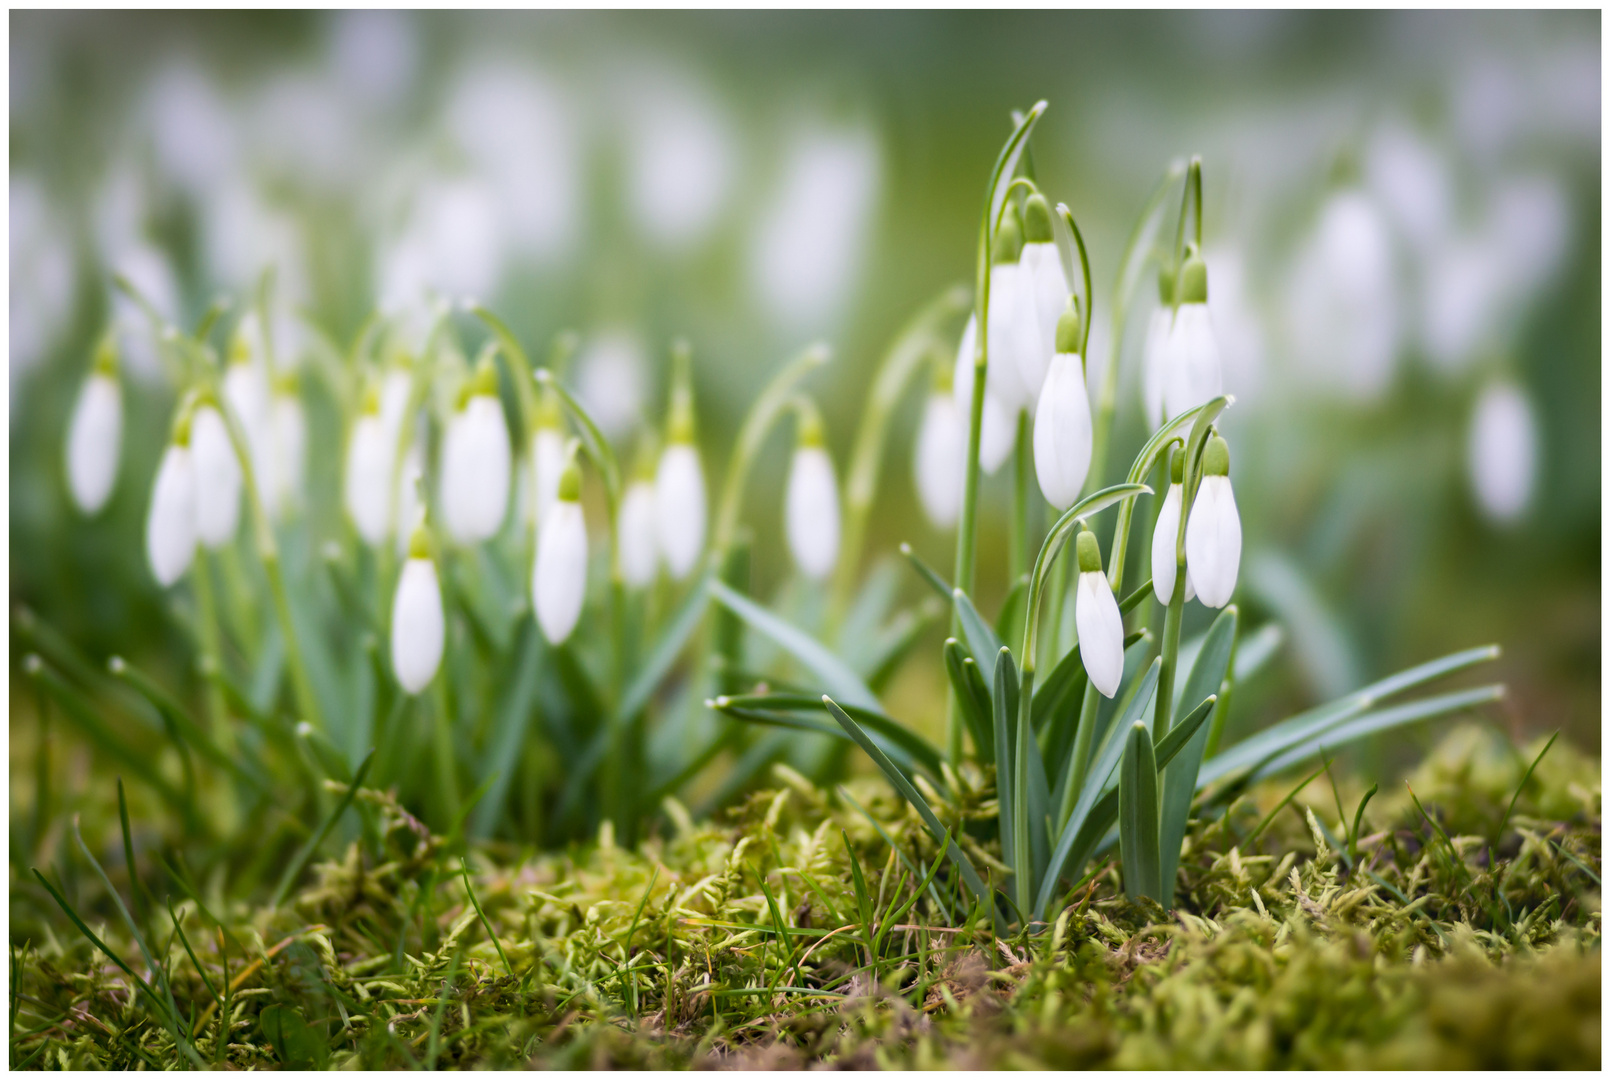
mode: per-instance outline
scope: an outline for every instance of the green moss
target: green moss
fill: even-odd
[[[633,852],[615,845],[608,829],[586,847],[522,859],[470,855],[470,879],[495,943],[468,899],[457,856],[385,796],[363,791],[379,842],[313,868],[311,884],[277,911],[224,902],[216,882],[207,904],[229,926],[227,940],[190,899],[175,905],[205,984],[160,905],[145,903],[147,939],[163,962],[198,1056],[242,1069],[293,1066],[804,1067],[1455,1068],[1597,1067],[1600,1059],[1599,765],[1559,744],[1522,792],[1493,859],[1488,844],[1530,756],[1473,729],[1453,732],[1409,780],[1419,800],[1450,838],[1445,842],[1406,795],[1372,803],[1351,864],[1329,787],[1313,786],[1251,843],[1246,839],[1286,790],[1262,787],[1187,833],[1176,912],[1125,900],[1111,863],[1072,896],[1050,932],[1032,939],[995,940],[985,919],[945,918],[925,893],[871,954],[860,924],[844,829],[878,913],[901,907],[936,848],[908,806],[872,780],[849,786],[899,851],[848,800],[778,768],[778,789],[753,795],[712,822],[695,824],[673,803],[664,829]],[[171,1033],[122,972],[69,928],[41,891],[13,874],[11,911],[17,976],[12,1062],[47,1068],[124,1068],[185,1065]],[[120,957],[140,955],[108,901],[77,874],[74,903]],[[950,823],[987,814],[990,777],[966,770],[958,803],[935,802]],[[142,868],[142,897],[184,893],[155,865]],[[221,1054],[213,989],[223,990],[228,962],[228,1049]],[[1000,853],[965,832],[963,842],[985,867]]]

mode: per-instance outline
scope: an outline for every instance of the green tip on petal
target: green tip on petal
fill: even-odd
[[[360,406],[361,413],[368,415],[378,415],[380,410],[380,396],[378,387],[371,381],[365,386]]]
[[[98,342],[92,358],[92,371],[96,374],[114,376],[118,375],[119,359],[116,337],[113,330],[108,329]]]
[[[192,399],[181,405],[175,416],[171,439],[172,443],[177,446],[187,447],[190,443],[195,405],[195,401]]]
[[[573,458],[566,466],[561,475],[558,487],[558,498],[563,501],[576,502],[580,500],[581,486],[581,471]]]
[[[496,395],[498,391],[498,378],[496,366],[491,356],[483,356],[477,364],[473,377],[469,385],[469,391],[471,395]]]
[[[1026,199],[1024,210],[1024,238],[1026,243],[1048,243],[1053,241],[1051,210],[1047,201],[1041,193],[1035,192]]]
[[[557,429],[562,428],[563,418],[563,407],[558,395],[551,384],[543,382],[540,389],[536,415],[536,428]]]
[[[994,260],[998,264],[1016,262],[1020,257],[1023,244],[1023,234],[1014,211],[1010,208],[1004,216],[996,234],[993,254]]]
[[[1188,245],[1187,256],[1181,267],[1179,286],[1179,304],[1206,303],[1208,295],[1208,282],[1206,266],[1195,245]]]
[[[1158,281],[1158,292],[1160,304],[1171,305],[1174,299],[1175,281],[1175,275],[1171,267],[1163,266],[1159,268]]]
[[[1081,573],[1095,572],[1100,573],[1102,569],[1100,547],[1094,534],[1087,528],[1082,527],[1076,538],[1076,551],[1078,566]]]
[[[431,559],[431,538],[422,513],[421,519],[411,532],[408,547],[408,559]]]
[[[809,447],[819,448],[825,445],[825,434],[823,422],[819,412],[809,401],[802,399],[798,407],[797,446],[802,448]]]
[[[1079,354],[1082,341],[1082,328],[1077,299],[1071,295],[1066,310],[1059,318],[1056,330],[1055,351],[1060,354]]]
[[[1175,484],[1183,484],[1185,456],[1183,451],[1178,448],[1171,454],[1170,471],[1170,483]]]
[[[1225,440],[1216,433],[1209,438],[1203,452],[1202,460],[1203,474],[1207,476],[1228,476],[1229,462],[1228,446]]]

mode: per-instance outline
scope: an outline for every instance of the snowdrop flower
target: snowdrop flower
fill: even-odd
[[[1479,507],[1486,517],[1498,524],[1516,520],[1527,507],[1533,491],[1538,450],[1538,434],[1532,410],[1523,391],[1510,381],[1497,381],[1486,388],[1479,399],[1472,420],[1468,440],[1468,464],[1470,479]]]
[[[350,434],[345,464],[344,491],[347,512],[360,536],[368,545],[377,546],[384,541],[390,526],[392,465],[397,443],[388,430],[382,415],[379,392],[371,386]]]
[[[1202,476],[1188,519],[1185,544],[1191,584],[1196,587],[1199,600],[1208,607],[1220,608],[1229,602],[1236,585],[1241,551],[1241,526],[1228,474],[1229,458],[1227,443],[1216,433],[1210,437],[1202,455]]]
[[[203,403],[195,411],[191,427],[191,441],[195,474],[195,500],[197,519],[197,537],[207,548],[216,549],[233,539],[237,528],[243,480],[242,467],[230,438],[225,421],[217,406]]]
[[[560,645],[572,634],[581,612],[585,593],[588,549],[585,525],[580,500],[580,471],[572,460],[562,474],[557,498],[540,527],[533,577],[534,609],[540,630],[549,644]]]
[[[85,380],[71,414],[66,445],[66,470],[71,494],[79,509],[88,516],[98,513],[110,497],[116,478],[120,453],[123,413],[121,390],[118,379],[115,334],[108,332],[97,347],[91,372]]]
[[[698,562],[705,536],[707,509],[705,485],[697,449],[694,445],[694,422],[692,394],[686,371],[680,371],[673,386],[667,431],[668,444],[661,455],[655,482],[656,496],[655,500],[660,546],[670,573],[674,580],[684,580]]]
[[[1053,235],[1051,211],[1044,196],[1036,192],[1026,200],[1024,215],[1024,243],[1020,259],[1020,293],[1017,315],[1021,324],[1022,343],[1018,357],[1019,373],[1023,386],[1038,393],[1046,382],[1046,370],[1056,349],[1058,324],[1071,291]]]
[[[533,516],[539,527],[548,508],[557,496],[560,478],[566,463],[565,440],[562,426],[563,420],[562,406],[555,390],[546,384],[540,388],[537,418],[531,440],[530,452],[533,482]]]
[[[1143,345],[1142,404],[1149,431],[1157,429],[1168,418],[1164,416],[1164,373],[1173,318],[1174,273],[1166,266],[1160,268],[1158,280],[1159,303],[1150,316]]]
[[[425,446],[424,431],[418,431],[405,453],[397,475],[395,499],[398,522],[417,521],[424,512],[420,498],[423,488],[425,461]],[[396,533],[398,556],[406,556],[412,537],[410,532],[399,528]]]
[[[1178,286],[1179,303],[1175,311],[1164,359],[1163,384],[1164,407],[1167,417],[1173,417],[1215,398],[1223,392],[1220,357],[1207,305],[1207,267],[1193,245],[1189,245],[1180,272]]]
[[[1123,642],[1124,634],[1122,617],[1112,590],[1102,569],[1100,549],[1095,535],[1083,526],[1076,539],[1076,553],[1079,571],[1075,612],[1081,658],[1091,683],[1103,696],[1112,698],[1119,688],[1124,668]]]
[[[1170,467],[1171,477],[1169,486],[1154,529],[1151,553],[1151,570],[1155,595],[1161,604],[1167,605],[1171,602],[1176,585],[1177,563],[1177,551],[1184,496],[1183,481],[1184,453],[1177,450],[1172,456]],[[1195,591],[1188,568],[1186,576],[1184,598],[1187,602],[1194,598]]]
[[[1067,296],[1067,310],[1057,323],[1055,348],[1036,409],[1033,436],[1033,452],[1037,479],[1044,498],[1061,512],[1073,504],[1085,483],[1092,456],[1092,421],[1081,354],[1081,321],[1072,296]]]
[[[192,562],[197,541],[196,480],[191,446],[192,420],[189,410],[185,408],[176,422],[173,436],[161,460],[153,487],[146,528],[147,555],[154,577],[164,587],[174,585]]]
[[[814,407],[801,403],[797,442],[786,486],[785,529],[791,551],[797,564],[807,577],[820,581],[827,577],[836,562],[840,541],[840,512],[837,485],[832,462],[826,450],[822,422]]]
[[[407,694],[418,694],[427,687],[437,673],[443,654],[445,625],[442,600],[436,567],[431,557],[429,537],[422,516],[410,539],[407,558],[398,581],[391,617],[391,656],[394,673],[399,683]]]
[[[1314,234],[1297,261],[1289,280],[1288,320],[1291,339],[1319,383],[1340,388],[1356,400],[1367,401],[1382,395],[1392,380],[1398,352],[1399,291],[1395,277],[1392,238],[1385,218],[1372,198],[1359,189],[1333,194],[1323,209]]]
[[[641,445],[633,475],[622,497],[619,522],[620,565],[623,579],[628,586],[640,588],[653,583],[659,560],[656,514],[655,459],[647,441]]]
[[[295,377],[287,375],[277,380],[271,397],[269,413],[269,436],[274,464],[266,486],[268,509],[272,516],[279,517],[292,508],[301,505],[306,456],[306,418],[297,390]]]
[[[987,474],[994,475],[1012,452],[1016,433],[1016,412],[990,391],[988,373],[982,408],[982,418],[979,455],[980,465]],[[952,392],[963,433],[963,455],[965,464],[967,430],[971,420],[975,354],[977,346],[977,315],[969,317],[960,342],[953,374]]]
[[[1021,410],[1032,407],[1039,387],[1025,384],[1022,371],[1034,365],[1036,323],[1032,295],[1026,285],[1026,276],[1019,262],[1022,245],[1022,233],[1015,214],[1009,210],[998,229],[992,252],[994,263],[990,272],[988,320],[987,325],[988,368],[986,376],[988,392],[1009,409],[1014,416]]]
[[[465,398],[449,422],[443,437],[440,497],[444,521],[450,535],[462,545],[485,541],[496,534],[506,515],[512,464],[508,430],[498,393],[496,370],[490,357],[483,357],[465,394]]]
[[[260,488],[266,494],[275,490],[275,455],[272,443],[269,382],[261,362],[254,358],[251,340],[257,333],[255,316],[248,314],[240,323],[230,341],[228,363],[222,383],[223,396],[238,418],[245,436],[249,458]]]
[[[938,528],[948,528],[954,525],[959,515],[966,465],[967,418],[959,412],[949,381],[951,374],[943,365],[936,365],[935,385],[926,402],[913,461],[916,487],[924,511],[931,523]]]

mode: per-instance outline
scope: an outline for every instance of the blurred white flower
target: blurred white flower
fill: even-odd
[[[147,556],[154,576],[163,587],[171,586],[183,575],[193,559],[197,538],[196,480],[191,450],[185,434],[165,449],[154,483],[147,520],[146,537]]]
[[[361,538],[372,547],[383,543],[390,528],[392,467],[397,441],[383,421],[377,395],[372,396],[353,424],[345,457],[344,500],[348,514]]]
[[[641,588],[653,583],[659,560],[654,483],[650,480],[636,479],[628,484],[621,503],[619,529],[622,578],[629,587]]]
[[[293,303],[306,303],[312,300],[303,241],[296,220],[289,214],[270,209],[259,196],[250,179],[238,176],[207,191],[202,200],[202,238],[208,269],[216,285],[244,292],[253,288],[265,267],[274,266],[276,294]]]
[[[1535,482],[1538,453],[1538,432],[1533,410],[1521,388],[1512,382],[1502,380],[1490,384],[1478,399],[1469,430],[1467,454],[1470,481],[1479,507],[1485,516],[1497,523],[1509,523],[1520,517],[1530,503]]]
[[[692,79],[664,72],[641,72],[624,87],[628,203],[640,227],[654,243],[669,249],[683,248],[708,234],[726,203],[733,182],[737,156],[734,135],[718,101]]]
[[[1425,268],[1422,338],[1426,353],[1436,367],[1453,372],[1467,365],[1484,346],[1492,345],[1506,308],[1506,255],[1491,235],[1458,236],[1433,253]]]
[[[397,472],[397,484],[395,496],[395,504],[397,508],[397,520],[404,523],[419,520],[424,511],[419,498],[422,488],[425,463],[425,451],[424,430],[418,430],[404,454],[403,460]],[[405,554],[411,541],[411,534],[405,527],[396,531],[397,550],[400,555]]]
[[[1484,162],[1491,161],[1500,155],[1527,123],[1527,98],[1518,72],[1496,56],[1488,55],[1467,63],[1458,73],[1450,94],[1453,110],[1454,129],[1473,156]]]
[[[1224,381],[1220,353],[1213,321],[1207,301],[1208,292],[1206,266],[1199,256],[1190,253],[1181,267],[1180,302],[1175,310],[1164,352],[1162,378],[1165,415],[1169,417],[1177,416],[1222,394]]]
[[[1364,170],[1367,189],[1391,217],[1394,225],[1417,252],[1424,253],[1442,241],[1452,226],[1454,203],[1453,182],[1445,156],[1410,128],[1398,122],[1389,122],[1377,128],[1371,137],[1365,152]]]
[[[641,340],[628,330],[618,328],[604,331],[592,338],[577,361],[577,396],[607,438],[615,440],[629,433],[640,420],[644,393],[646,358]]]
[[[1220,356],[1224,386],[1234,388],[1239,407],[1232,415],[1247,416],[1246,405],[1257,400],[1264,379],[1265,342],[1264,329],[1246,282],[1246,264],[1240,250],[1227,246],[1210,248],[1205,254],[1206,261],[1213,266],[1213,280],[1208,299],[1208,307]]]
[[[1025,241],[1019,260],[1021,293],[1017,317],[1024,322],[1018,362],[1020,379],[1024,387],[1038,395],[1046,379],[1047,367],[1056,348],[1057,325],[1067,304],[1071,290],[1053,234],[1050,210],[1044,197],[1037,193],[1025,201]]]
[[[76,504],[85,515],[94,515],[102,509],[110,496],[117,476],[123,421],[122,393],[117,377],[112,343],[109,339],[100,347],[94,368],[84,382],[70,417],[66,446],[66,460],[69,489]]]
[[[147,105],[157,160],[168,176],[193,195],[201,195],[234,171],[238,153],[237,133],[241,128],[229,106],[218,93],[211,78],[187,57],[161,64],[149,90]]]
[[[489,376],[491,364],[485,361],[469,397],[448,422],[442,445],[440,501],[443,521],[450,535],[461,544],[483,542],[496,534],[506,515],[511,475],[510,439],[501,403],[496,391],[496,375]]]
[[[277,456],[273,442],[269,380],[256,351],[247,352],[242,340],[254,331],[255,315],[243,319],[231,348],[232,354],[222,384],[223,395],[239,421],[244,433],[250,462],[259,488],[266,498],[277,486]]]
[[[755,229],[749,259],[754,287],[770,315],[792,328],[820,327],[839,315],[845,301],[856,292],[878,196],[880,167],[878,146],[870,131],[806,129],[794,134],[782,156],[782,182],[774,191]]]
[[[1111,587],[1102,569],[1099,545],[1093,533],[1083,527],[1076,537],[1076,556],[1079,573],[1076,593],[1075,618],[1082,663],[1092,684],[1104,697],[1113,698],[1123,677],[1123,620]]]
[[[349,10],[333,12],[329,26],[328,67],[345,92],[371,108],[393,105],[408,92],[414,80],[419,62],[420,45],[413,14],[402,11],[380,10]]]
[[[179,285],[169,262],[161,252],[148,244],[141,244],[108,257],[111,270],[124,276],[168,323],[172,324],[179,316]],[[111,288],[113,322],[118,328],[121,354],[130,373],[148,380],[160,379],[164,369],[157,350],[156,331],[145,311],[119,287]]]
[[[979,456],[981,466],[986,474],[994,475],[1012,452],[1016,435],[1017,410],[1005,404],[991,392],[988,368],[983,400]],[[964,462],[966,457],[966,433],[971,422],[972,394],[974,379],[974,364],[977,336],[977,317],[971,315],[960,340],[953,375],[953,395],[964,432]]]
[[[439,668],[445,640],[444,612],[435,564],[426,552],[422,551],[417,556],[411,553],[402,570],[394,597],[391,621],[391,655],[394,674],[406,693],[417,694],[428,686]]]
[[[957,521],[963,492],[968,434],[967,419],[961,415],[949,387],[940,387],[930,393],[926,402],[913,460],[916,487],[923,509],[931,524],[938,528],[950,528]]]
[[[1202,456],[1203,474],[1187,520],[1185,546],[1190,585],[1195,587],[1199,600],[1208,607],[1221,608],[1229,601],[1234,591],[1239,571],[1242,537],[1239,517],[1228,473],[1229,460],[1226,442],[1215,434],[1209,439]]]
[[[814,442],[808,433],[794,451],[786,486],[785,529],[791,552],[801,571],[809,578],[820,581],[827,578],[837,559],[840,541],[840,513],[837,483],[832,462],[820,440],[820,430]]]
[[[293,387],[275,388],[271,398],[270,413],[270,433],[275,463],[265,490],[269,513],[277,518],[302,504],[306,457],[307,424],[302,402]]]
[[[196,534],[199,541],[210,549],[218,549],[233,539],[237,529],[243,481],[243,472],[224,419],[217,407],[207,404],[196,408],[191,427],[191,444],[195,473]]]
[[[1551,281],[1566,257],[1572,229],[1572,214],[1569,198],[1560,181],[1546,174],[1533,174],[1507,178],[1499,183],[1491,199],[1490,221],[1497,245],[1506,255],[1505,266],[1518,304],[1526,302]]]
[[[415,306],[431,292],[455,296],[483,296],[491,293],[503,275],[504,237],[508,223],[490,185],[476,179],[465,177],[426,183],[417,191],[408,229],[386,252],[380,269],[382,309],[392,311]]]
[[[1056,346],[1036,408],[1033,435],[1033,451],[1036,477],[1043,495],[1060,513],[1074,503],[1085,483],[1092,457],[1092,419],[1082,360],[1077,350],[1081,347],[1080,317],[1070,309],[1060,319],[1056,333]]]
[[[531,456],[533,465],[534,520],[540,525],[545,513],[557,496],[559,483],[566,461],[564,436],[560,428],[549,426],[539,426],[532,436]]]
[[[707,510],[705,485],[697,449],[689,442],[677,441],[676,432],[668,434],[672,440],[662,453],[656,473],[656,510],[661,550],[672,578],[680,581],[687,577],[698,561],[705,536]]]
[[[560,89],[531,67],[485,57],[472,57],[450,94],[446,109],[446,123],[493,194],[498,234],[507,232],[512,249],[542,262],[564,253],[576,239],[582,217],[582,151],[566,99]],[[476,295],[490,291],[471,289]]]
[[[548,643],[557,645],[565,641],[574,629],[583,607],[587,572],[587,539],[580,499],[580,473],[574,463],[568,465],[561,483],[558,497],[540,527],[533,576],[533,602],[538,625]]]
[[[1166,419],[1163,414],[1163,379],[1169,335],[1173,319],[1172,301],[1161,298],[1149,317],[1142,348],[1142,406],[1149,430],[1156,430]]]
[[[1334,193],[1323,207],[1315,229],[1298,256],[1288,281],[1286,307],[1288,339],[1305,377],[1321,388],[1338,390],[1358,401],[1372,401],[1386,391],[1393,377],[1399,342],[1398,293],[1390,235],[1382,215],[1371,198],[1361,190],[1351,189]]]
[[[366,155],[363,145],[366,128],[352,108],[352,99],[334,78],[313,72],[288,72],[276,75],[261,87],[251,105],[249,129],[253,138],[251,154],[259,168],[298,184],[331,190],[360,177]]]

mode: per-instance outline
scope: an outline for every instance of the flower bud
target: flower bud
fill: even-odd
[[[429,541],[423,522],[415,528],[394,597],[391,624],[391,656],[394,673],[400,685],[408,694],[418,694],[429,685],[439,668],[443,652],[445,633],[443,605],[435,563],[430,556]]]
[[[955,524],[959,513],[965,474],[967,431],[967,420],[959,413],[949,380],[950,372],[942,366],[936,366],[936,383],[926,402],[913,460],[916,488],[926,516],[937,528],[948,528]]]
[[[466,398],[448,424],[443,438],[440,499],[443,520],[452,539],[464,545],[489,540],[503,523],[507,508],[511,470],[510,441],[501,403],[497,395],[496,372],[490,357],[482,358]]]
[[[164,587],[173,585],[184,573],[193,559],[197,540],[196,483],[191,443],[191,418],[181,414],[172,441],[163,454],[155,479],[147,518],[146,541],[148,560],[157,581]]]
[[[534,609],[540,630],[549,644],[560,645],[571,635],[580,616],[585,595],[588,550],[585,524],[580,503],[580,472],[573,460],[563,472],[556,499],[540,527],[532,582]]]
[[[1061,512],[1074,503],[1085,483],[1092,457],[1092,424],[1082,358],[1077,352],[1081,324],[1072,299],[1068,297],[1068,308],[1057,328],[1058,351],[1052,358],[1036,408],[1033,437],[1034,460],[1038,483],[1046,500]]]
[[[218,549],[234,537],[238,524],[243,474],[223,416],[215,405],[203,404],[196,408],[191,424],[191,448],[194,462],[195,480],[196,531],[198,540],[209,549]]]
[[[685,352],[679,352],[669,408],[666,437],[668,444],[661,455],[655,481],[655,506],[660,548],[672,578],[681,581],[690,574],[698,562],[705,537],[707,510],[706,489],[697,448],[694,444],[695,432],[691,380]]]
[[[653,583],[659,560],[654,483],[655,459],[646,439],[640,446],[634,473],[622,497],[619,522],[620,563],[623,580],[631,587],[640,588]]]
[[[1479,399],[1471,422],[1467,452],[1470,479],[1480,509],[1488,519],[1501,523],[1511,522],[1521,516],[1531,500],[1535,479],[1538,437],[1532,409],[1520,388],[1509,382],[1498,382],[1485,389]]]
[[[785,527],[791,551],[800,569],[809,579],[824,580],[832,570],[837,558],[840,540],[840,512],[837,485],[832,462],[825,447],[821,422],[814,408],[802,408],[797,445],[791,465],[786,490]]]
[[[1203,473],[1187,523],[1186,552],[1191,582],[1196,588],[1199,600],[1208,607],[1219,608],[1229,602],[1236,586],[1241,549],[1241,529],[1237,509],[1228,474],[1229,459],[1227,443],[1216,434],[1210,437],[1202,456]]]
[[[69,421],[66,449],[66,470],[70,492],[79,509],[87,515],[94,515],[106,504],[114,487],[120,453],[123,413],[121,389],[118,379],[115,337],[108,332],[97,347],[92,371],[83,384]]]
[[[1178,451],[1173,454],[1171,462],[1171,480],[1154,529],[1151,553],[1151,567],[1154,591],[1159,602],[1166,605],[1171,602],[1176,584],[1178,539],[1184,497],[1183,480],[1184,452]],[[1184,599],[1190,601],[1195,594],[1189,571],[1186,577]]]
[[[1057,342],[1057,328],[1071,292],[1052,232],[1051,214],[1044,197],[1037,193],[1027,199],[1025,205],[1025,241],[1019,261],[1022,294],[1017,307],[1021,337],[1018,359],[1020,381],[1033,395],[1041,392],[1045,382],[1047,368],[1055,352],[1081,352],[1079,343],[1066,350]]]
[[[1119,688],[1124,668],[1123,642],[1124,634],[1122,617],[1106,575],[1102,570],[1100,550],[1094,534],[1082,527],[1076,541],[1076,554],[1079,570],[1075,613],[1081,659],[1091,683],[1103,696],[1112,698]]]
[[[531,455],[534,501],[532,513],[539,526],[546,511],[556,497],[560,478],[566,463],[562,407],[557,394],[551,385],[545,384],[541,387],[535,429],[531,437]]]
[[[1220,356],[1207,305],[1207,268],[1192,244],[1176,285],[1181,300],[1175,311],[1165,353],[1163,368],[1163,392],[1166,417],[1171,418],[1215,398],[1223,392]]]
[[[381,409],[379,392],[372,387],[367,393],[349,437],[345,464],[344,499],[348,514],[361,538],[372,547],[383,543],[390,527],[392,464],[396,450],[395,436],[388,427]]]

